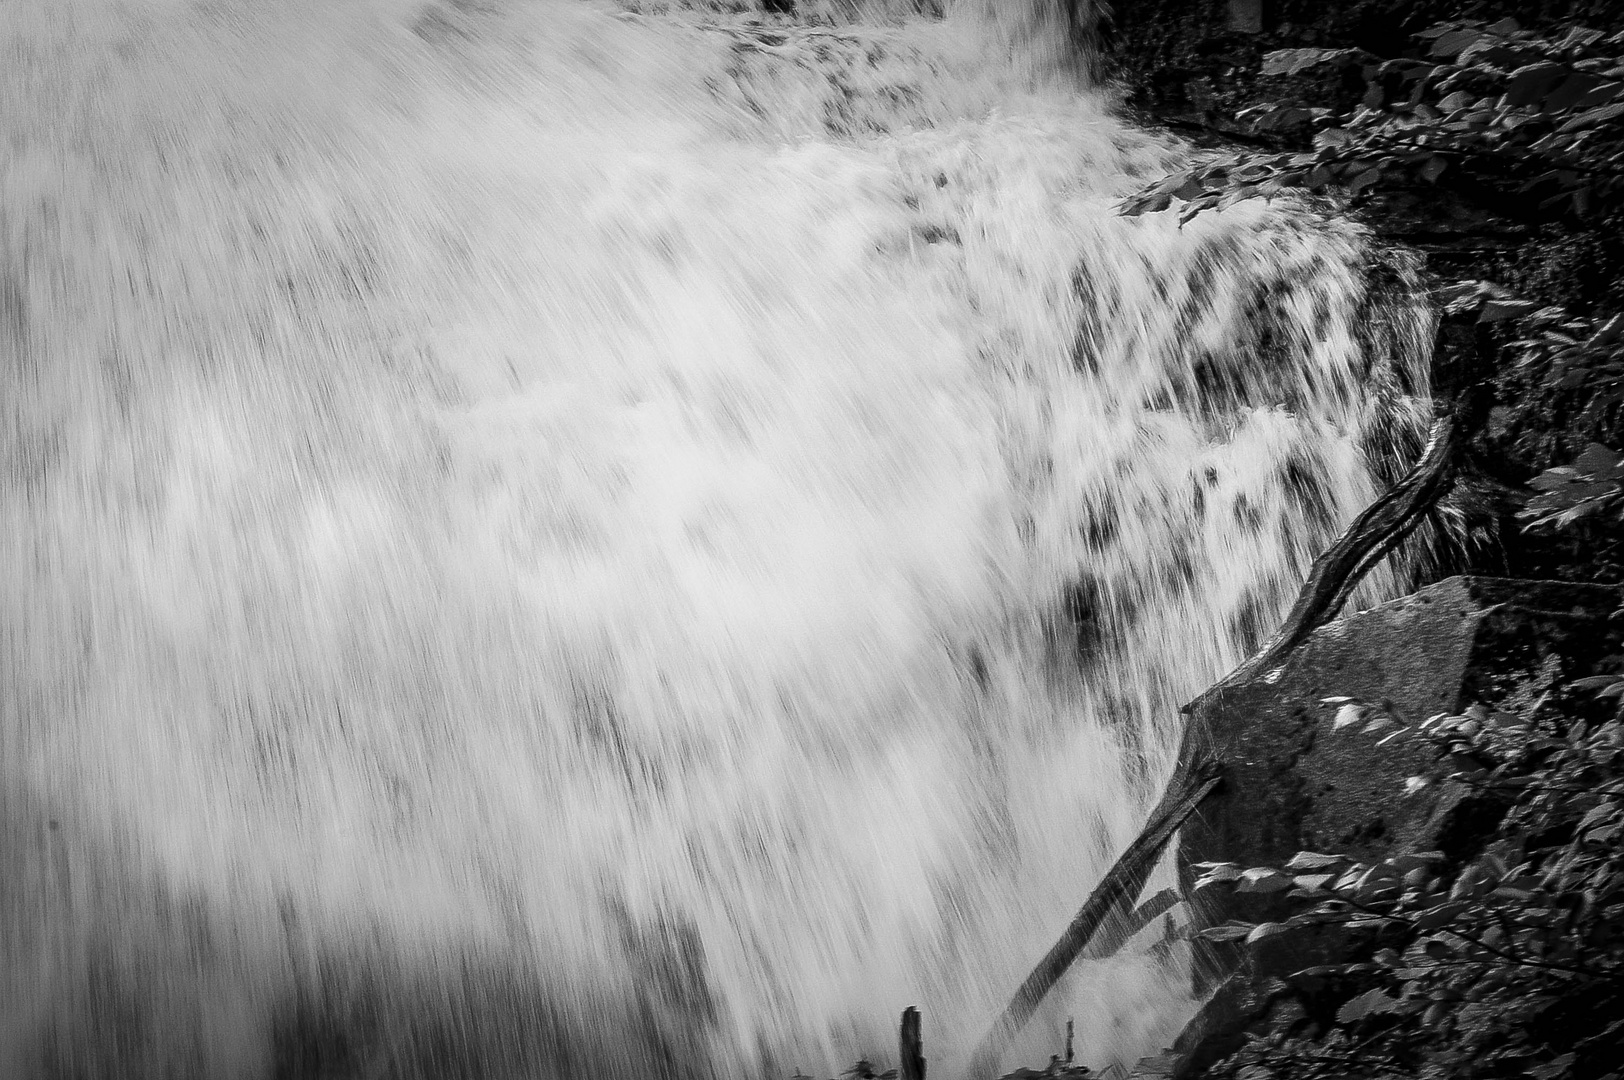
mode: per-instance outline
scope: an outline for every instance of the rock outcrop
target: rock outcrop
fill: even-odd
[[[1344,696],[1383,704],[1397,716],[1416,722],[1436,713],[1457,711],[1474,701],[1504,701],[1520,692],[1534,693],[1558,679],[1587,675],[1617,641],[1608,618],[1622,597],[1617,587],[1455,576],[1412,595],[1329,623],[1297,648],[1282,667],[1248,683],[1212,691],[1188,705],[1193,744],[1226,764],[1226,787],[1187,824],[1181,836],[1180,862],[1235,861],[1251,865],[1282,862],[1299,850],[1335,851],[1368,861],[1399,850],[1435,847],[1448,823],[1449,793],[1402,799],[1403,781],[1430,764],[1402,739],[1381,747],[1372,740],[1330,736],[1335,709],[1319,704],[1325,697]]]
[[[1332,734],[1336,709],[1322,699],[1343,696],[1377,704],[1409,723],[1483,702],[1516,712],[1528,709],[1553,685],[1594,673],[1598,663],[1618,649],[1620,626],[1609,618],[1623,599],[1619,587],[1455,576],[1412,595],[1329,623],[1297,647],[1281,667],[1244,683],[1213,689],[1186,707],[1191,726],[1186,751],[1216,758],[1226,766],[1224,787],[1183,828],[1178,855],[1181,878],[1187,897],[1201,861],[1278,866],[1299,851],[1335,852],[1369,862],[1404,852],[1462,849],[1493,824],[1466,791],[1443,784],[1406,799],[1403,782],[1432,764],[1430,756],[1404,738],[1379,746],[1374,738]],[[1277,936],[1253,948],[1198,945],[1197,988],[1220,987],[1180,1041],[1181,1075],[1189,1075],[1239,1045],[1246,1028],[1281,1006],[1282,977],[1305,966],[1347,960],[1352,944],[1340,928]],[[1198,925],[1280,918],[1291,902],[1279,894],[1251,894],[1212,889],[1193,896]]]

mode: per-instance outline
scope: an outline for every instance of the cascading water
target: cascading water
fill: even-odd
[[[652,5],[454,0],[71,0],[0,7],[0,84],[9,141],[0,153],[0,987],[0,1075],[22,1077],[785,1076],[889,1059],[900,1008],[921,1005],[933,1075],[948,1076],[1142,820],[1177,736],[1176,710],[1279,618],[1312,555],[1371,495],[1420,420],[1426,319],[1401,288],[1376,290],[1358,234],[1283,204],[1247,203],[1179,228],[1171,213],[1122,220],[1112,204],[1181,152],[1117,121],[1055,66],[1043,18],[1002,9],[817,28]],[[1067,1015],[1091,1064],[1155,1051],[1190,1010],[1177,965],[1133,951],[1070,975],[1017,1051],[1044,1062]]]

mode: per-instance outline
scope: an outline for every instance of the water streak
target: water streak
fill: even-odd
[[[1180,229],[1171,215],[1118,219],[1112,203],[1183,151],[1122,124],[1056,60],[1062,38],[1032,11],[964,4],[940,20],[869,8],[869,22],[795,26],[670,5],[454,0],[68,0],[0,8],[0,78],[10,140],[0,159],[0,1034],[0,1074],[46,1078],[832,1075],[859,1056],[888,1061],[901,1007],[920,1004],[934,1072],[946,1076],[1138,825],[1176,737],[1175,709],[1274,624],[1314,552],[1365,502],[1417,430],[1427,325],[1402,286],[1376,288],[1360,235],[1285,204],[1245,204]],[[1019,1050],[1040,1064],[1071,1014],[1090,1062],[1155,1051],[1188,1011],[1177,962],[1134,949],[1077,970]]]

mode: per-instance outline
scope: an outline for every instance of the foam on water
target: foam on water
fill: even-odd
[[[1245,204],[1180,229],[1169,214],[1121,220],[1113,202],[1181,152],[1122,124],[1053,61],[1061,39],[1034,14],[1001,6],[813,29],[641,5],[399,0],[71,1],[0,8],[0,354],[0,1074],[23,1077],[785,1076],[889,1059],[902,1006],[922,1005],[933,1070],[948,1076],[1142,820],[1177,736],[1176,709],[1273,626],[1315,551],[1364,503],[1415,429],[1427,326],[1401,289],[1375,290],[1359,235],[1285,205]],[[1076,970],[1017,1050],[1041,1064],[1075,1015],[1081,1055],[1096,1065],[1156,1050],[1190,1011],[1178,965],[1135,949]]]

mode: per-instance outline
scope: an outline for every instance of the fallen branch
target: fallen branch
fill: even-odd
[[[1279,666],[1297,645],[1336,615],[1363,577],[1413,531],[1451,482],[1451,468],[1462,439],[1460,423],[1452,416],[1435,420],[1422,457],[1406,477],[1365,509],[1336,542],[1317,558],[1284,624],[1261,648],[1211,689],[1237,685]],[[1058,941],[1032,971],[980,1045],[971,1064],[970,1080],[993,1077],[1000,1057],[1060,977],[1085,950],[1104,924],[1117,928],[1133,925],[1129,909],[1170,838],[1220,782],[1222,764],[1194,754],[1187,739],[1177,769],[1144,829],[1104,877]],[[1115,952],[1109,939],[1095,954]]]
[[[1208,761],[1180,765],[1144,829],[1101,881],[1061,937],[1025,980],[979,1047],[970,1067],[971,1080],[993,1077],[1000,1057],[1057,981],[1078,957],[1107,917],[1139,893],[1164,848],[1181,825],[1220,782],[1222,767],[1215,762]]]
[[[1104,921],[1079,958],[1087,960],[1101,960],[1113,956],[1135,936],[1155,919],[1175,906],[1181,900],[1177,890],[1170,888],[1162,890],[1129,912],[1125,903],[1114,910]]]
[[[1451,416],[1435,420],[1423,455],[1406,477],[1365,509],[1336,542],[1316,559],[1308,577],[1282,626],[1256,653],[1211,688],[1216,689],[1243,683],[1279,666],[1293,650],[1315,630],[1334,618],[1363,577],[1406,538],[1450,485],[1453,460],[1462,441],[1459,422]]]

